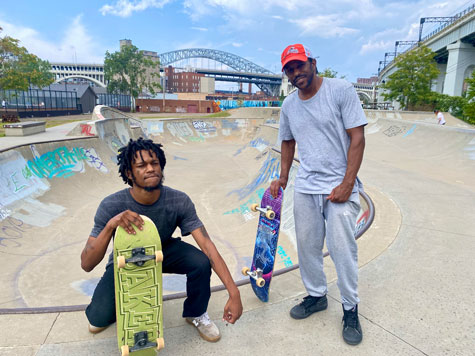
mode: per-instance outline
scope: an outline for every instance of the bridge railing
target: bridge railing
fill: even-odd
[[[446,28],[459,21],[459,20],[475,10],[475,4],[472,5],[460,12],[454,15],[452,20],[445,22],[440,26],[422,38],[421,39],[421,43],[429,39]],[[397,54],[397,56],[392,60],[386,64],[381,70],[381,72],[386,68],[390,66],[395,61],[398,56],[414,49],[419,46],[420,42],[409,47],[405,50]]]
[[[422,38],[421,41],[424,41],[430,38],[455,22],[459,20],[466,15],[475,10],[475,4],[472,4],[471,6],[453,16],[453,17],[452,21],[445,22],[440,26]]]

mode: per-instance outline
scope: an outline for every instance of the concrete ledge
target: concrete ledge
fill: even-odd
[[[5,136],[25,136],[43,132],[45,132],[45,128],[46,122],[44,121],[25,121],[27,122],[12,123],[8,124],[4,124],[5,132]]]

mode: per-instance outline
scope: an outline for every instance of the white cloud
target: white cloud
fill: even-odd
[[[377,41],[370,40],[362,46],[360,50],[359,54],[363,55],[368,53],[369,52],[378,51],[382,51],[386,50],[392,46],[394,47],[394,42],[381,40]]]
[[[73,20],[69,26],[62,35],[62,39],[58,41],[46,39],[42,37],[41,33],[32,28],[19,26],[2,20],[3,34],[20,40],[20,45],[24,46],[30,52],[45,60],[52,62],[103,63],[105,50],[99,44],[95,42],[94,37],[88,34],[87,30],[82,23],[82,15],[78,15]]]
[[[312,16],[295,20],[290,20],[291,23],[293,23],[302,30],[302,35],[312,35],[316,37],[328,38],[335,37],[341,37],[347,35],[351,35],[360,31],[353,28],[342,26],[343,21],[338,15],[334,14],[335,15],[330,15]]]
[[[125,18],[131,16],[134,12],[138,12],[146,10],[150,8],[162,8],[172,0],[118,0],[115,4],[111,5],[107,4],[103,6],[99,10],[103,16],[110,14]]]
[[[198,27],[191,27],[191,29],[202,32],[207,32],[208,30],[208,28]]]
[[[233,42],[232,45],[233,47],[237,47],[238,48],[243,46],[243,44],[241,43]]]

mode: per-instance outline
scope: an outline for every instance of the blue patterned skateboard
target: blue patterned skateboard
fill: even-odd
[[[161,250],[161,242],[157,229],[152,220],[145,216],[141,215],[144,221],[143,230],[134,227],[136,234],[129,234],[121,227],[117,227],[114,239],[114,273],[118,345],[123,356],[151,356],[156,355],[156,351],[164,348],[163,330],[162,266],[163,254]]]
[[[258,224],[255,247],[251,267],[244,267],[242,270],[243,275],[249,276],[252,288],[258,298],[263,302],[267,302],[269,298],[269,289],[274,267],[280,227],[281,215],[281,210],[283,195],[283,191],[281,188],[277,197],[273,199],[269,188],[264,192],[260,206],[254,203],[251,207],[251,211],[258,211],[260,214]]]

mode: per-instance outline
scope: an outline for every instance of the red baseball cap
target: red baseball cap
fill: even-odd
[[[304,46],[301,44],[294,44],[287,47],[286,47],[281,56],[282,70],[283,71],[286,64],[292,60],[307,61],[308,58],[313,58],[312,54],[309,49]]]

